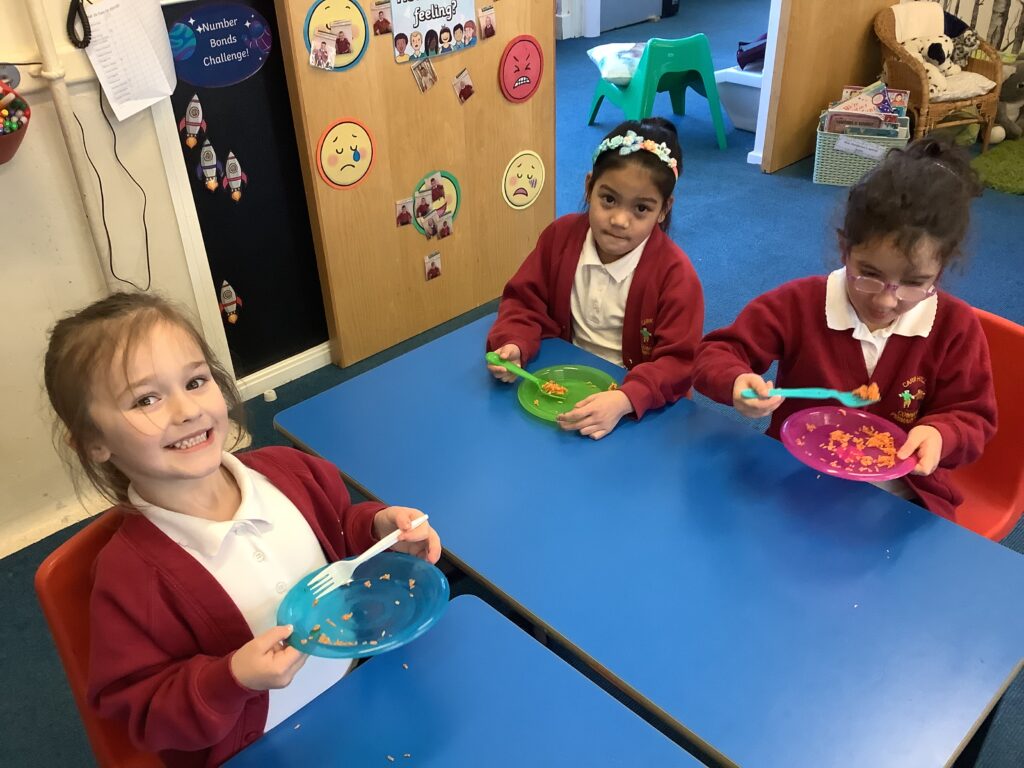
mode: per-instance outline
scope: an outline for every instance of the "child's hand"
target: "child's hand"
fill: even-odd
[[[521,349],[515,344],[506,344],[496,350],[495,351],[499,358],[521,367]],[[515,381],[517,376],[501,366],[490,365],[486,366],[495,378],[506,383]]]
[[[562,430],[578,430],[581,435],[588,436],[595,440],[600,439],[612,431],[622,417],[634,411],[633,406],[627,395],[620,390],[611,390],[597,393],[589,396],[576,404],[572,411],[558,415],[557,421]]]
[[[751,372],[737,377],[734,383],[733,392],[733,405],[737,411],[748,418],[757,419],[767,416],[779,407],[784,400],[781,396],[769,397],[767,393],[773,386],[772,382],[765,382],[762,377]],[[756,399],[743,398],[740,393],[747,388],[752,389],[760,396]]]
[[[937,467],[942,454],[942,435],[936,428],[926,425],[918,425],[911,429],[905,443],[897,452],[896,456],[898,460],[903,460],[915,454],[918,462],[910,474],[927,476],[933,473]]]
[[[242,646],[232,656],[230,662],[231,672],[240,684],[251,690],[259,691],[284,688],[289,685],[296,673],[305,663],[307,656],[283,642],[292,634],[292,625],[273,627]]]
[[[410,554],[426,560],[431,563],[437,563],[441,553],[441,543],[438,535],[427,521],[412,529],[411,524],[414,519],[423,515],[420,510],[395,506],[385,508],[376,514],[373,521],[374,534],[379,539],[399,528],[402,532],[399,537],[399,541],[392,549]]]

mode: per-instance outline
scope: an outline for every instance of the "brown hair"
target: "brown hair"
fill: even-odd
[[[968,232],[970,220],[970,199],[980,195],[982,187],[966,152],[945,141],[924,137],[911,143],[905,149],[893,149],[878,166],[850,189],[843,223],[837,232],[846,249],[882,238],[894,237],[896,246],[909,258],[923,237],[929,237],[938,243],[940,264],[943,268],[963,257],[960,247]]]
[[[598,180],[605,172],[633,164],[641,165],[650,172],[654,183],[666,204],[673,193],[678,178],[665,162],[651,152],[639,151],[624,155],[612,149],[606,149],[595,159],[587,192],[588,198]],[[627,131],[631,130],[641,137],[651,140],[658,144],[665,143],[676,162],[678,173],[682,174],[682,151],[679,143],[677,129],[669,120],[659,117],[650,117],[641,121],[631,120],[621,123],[603,138],[608,139],[618,136],[625,136]],[[668,231],[671,220],[671,209],[659,225],[663,231]]]
[[[44,377],[47,394],[57,418],[54,427],[54,445],[71,472],[77,492],[82,493],[81,475],[108,500],[115,503],[127,503],[128,478],[110,461],[99,463],[90,458],[88,445],[100,435],[88,412],[97,371],[111,370],[119,354],[126,373],[131,351],[158,323],[166,323],[181,329],[199,347],[226,402],[231,420],[240,425],[244,424],[244,414],[239,393],[230,374],[219,363],[205,340],[180,309],[165,299],[154,294],[117,292],[58,321],[51,330],[44,365]]]

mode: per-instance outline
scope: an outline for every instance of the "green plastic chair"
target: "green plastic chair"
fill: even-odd
[[[708,39],[702,32],[689,37],[675,40],[655,38],[649,40],[641,57],[636,71],[629,84],[623,88],[600,78],[595,89],[588,125],[593,125],[602,102],[606,98],[620,108],[628,120],[642,120],[652,114],[656,93],[669,91],[674,114],[681,116],[685,114],[686,88],[691,88],[707,99],[714,124],[719,149],[727,148],[724,125]]]

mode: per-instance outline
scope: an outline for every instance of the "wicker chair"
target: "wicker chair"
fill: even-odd
[[[996,114],[1002,80],[1002,65],[999,55],[985,40],[967,63],[965,70],[978,73],[996,83],[995,87],[988,93],[966,99],[936,102],[930,99],[926,70],[921,62],[913,57],[896,38],[894,13],[890,7],[877,13],[874,22],[874,31],[881,44],[884,82],[890,87],[910,91],[909,111],[913,118],[915,140],[933,130],[941,121],[952,113],[973,108],[977,109],[977,117],[949,120],[943,127],[981,123],[984,153],[988,148],[990,133]]]

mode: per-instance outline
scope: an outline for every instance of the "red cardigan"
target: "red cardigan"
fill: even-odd
[[[622,338],[622,356],[628,372],[621,389],[629,398],[639,419],[648,410],[672,403],[690,392],[693,357],[703,329],[704,307],[700,280],[685,253],[657,226],[653,231],[637,265],[626,301]],[[559,218],[545,229],[532,252],[504,288],[496,322],[488,335],[487,346],[490,351],[512,342],[520,348],[524,364],[536,355],[542,339],[556,337],[572,341],[571,291],[589,226],[588,214],[571,214]]]
[[[879,403],[865,409],[900,425],[907,431],[919,424],[931,425],[942,434],[943,446],[939,467],[930,477],[911,475],[904,478],[931,511],[955,520],[955,509],[964,499],[950,481],[950,469],[977,460],[996,429],[996,407],[987,342],[979,322],[969,305],[940,290],[934,324],[928,337],[890,336],[870,380],[877,383],[883,396]],[[742,373],[764,373],[773,361],[779,361],[777,386],[794,387],[817,386],[849,391],[869,381],[860,341],[849,332],[829,329],[825,321],[826,278],[820,276],[794,280],[753,300],[730,326],[707,334],[698,348],[693,386],[713,400],[731,405],[734,380]],[[777,438],[783,421],[791,414],[812,405],[803,399],[788,399],[773,413],[767,434]]]
[[[97,557],[90,607],[91,632],[88,701],[102,716],[127,722],[132,742],[146,751],[156,752],[170,766],[217,766],[264,733],[270,694],[244,688],[232,675],[229,664],[232,653],[254,637],[241,612],[213,576],[196,560],[133,508],[115,535]],[[372,501],[353,505],[335,466],[290,448],[270,447],[238,455],[243,464],[266,476],[297,507],[312,528],[329,562],[359,553],[373,544],[372,520],[385,505]]]

